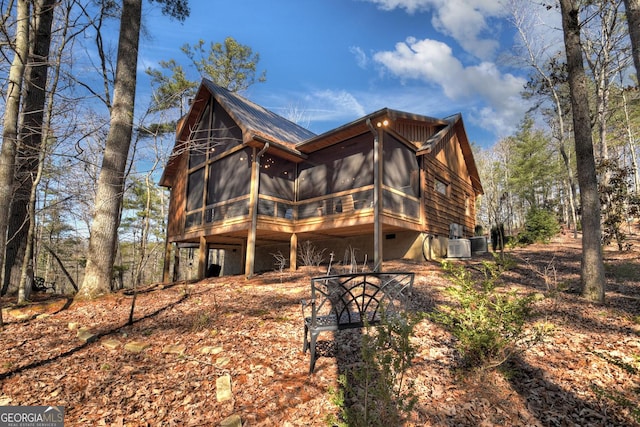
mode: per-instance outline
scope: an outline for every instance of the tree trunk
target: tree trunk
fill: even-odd
[[[123,5],[118,46],[118,53],[113,102],[110,123],[102,165],[99,177],[84,279],[76,298],[93,298],[111,291],[112,270],[115,257],[117,238],[117,231],[119,226],[127,160],[132,136],[138,51],[142,4],[142,0],[124,0]]]
[[[636,71],[637,78],[640,82],[640,0],[624,0],[629,30],[629,33],[631,41],[633,58]]]
[[[13,61],[10,68],[7,88],[3,126],[3,138],[0,156],[0,270],[4,276],[5,251],[7,240],[8,221],[15,181],[15,170],[18,142],[18,127],[22,86],[29,49],[29,0],[17,0],[17,22]]]
[[[582,210],[582,227],[583,231],[582,246],[581,279],[582,295],[591,301],[604,302],[605,280],[601,241],[600,204],[598,195],[596,171],[590,122],[588,92],[580,42],[580,27],[578,17],[578,5],[572,0],[560,0],[565,47],[566,51],[573,116],[576,156],[578,168],[578,180]]]
[[[8,239],[6,251],[3,291],[7,291],[10,283],[17,284],[21,279],[22,265],[25,259],[25,249],[27,245],[27,232],[29,223],[28,212],[34,176],[38,170],[39,153],[42,149],[43,127],[43,122],[46,99],[48,64],[55,0],[39,0],[34,3],[34,9],[32,14],[33,28],[33,39],[25,76],[25,97],[23,109],[23,123],[20,132],[21,143],[18,151],[16,180],[17,185],[11,205],[8,226]]]

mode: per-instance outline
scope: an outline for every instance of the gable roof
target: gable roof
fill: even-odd
[[[440,129],[417,149],[416,156],[424,155],[438,149],[438,143],[448,139],[457,134],[473,186],[479,194],[483,193],[478,172],[460,113],[441,119],[385,108],[372,113],[322,134],[318,135],[281,116],[237,94],[215,84],[207,79],[203,79],[189,111],[178,125],[176,143],[172,154],[160,180],[161,185],[167,185],[169,176],[173,175],[177,166],[175,154],[180,152],[189,137],[190,130],[195,125],[211,96],[216,100],[242,130],[244,144],[256,147],[262,147],[269,143],[269,152],[274,152],[292,161],[299,162],[305,159],[307,154],[332,145],[340,141],[370,131],[371,122],[376,123],[385,119],[411,121],[430,124]]]
[[[292,146],[301,141],[314,137],[314,133],[283,117],[237,94],[215,84],[207,79],[203,79],[202,86],[208,90],[240,127],[243,131],[245,143],[254,137],[262,138],[273,142]]]
[[[160,185],[168,185],[168,178],[176,172],[176,154],[182,150],[188,139],[191,131],[211,97],[215,99],[240,128],[243,135],[243,143],[252,146],[263,146],[268,142],[271,150],[277,152],[290,160],[299,161],[306,157],[296,149],[295,144],[316,136],[316,134],[281,116],[239,95],[213,83],[207,79],[203,79],[189,110],[177,125],[176,140],[174,148],[160,180]]]
[[[369,132],[370,128],[367,122],[374,123],[388,119],[392,121],[402,120],[429,123],[435,126],[445,126],[448,122],[444,120],[387,108],[384,108],[357,119],[349,123],[316,136],[310,139],[303,141],[296,145],[297,149],[304,153],[309,153],[327,147],[344,139],[364,133]]]
[[[441,129],[427,140],[417,151],[416,155],[423,155],[440,150],[443,146],[442,142],[450,140],[454,134],[458,136],[461,150],[463,154],[464,160],[472,182],[473,187],[478,194],[483,194],[483,190],[480,179],[479,174],[465,129],[461,114],[457,113],[444,119],[447,125]]]

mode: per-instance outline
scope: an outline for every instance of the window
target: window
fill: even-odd
[[[471,216],[471,205],[470,196],[467,194],[465,194],[465,215],[467,216]]]
[[[262,160],[260,174],[260,194],[267,195],[293,201],[294,199],[295,164],[291,162],[269,155],[265,155]]]
[[[434,187],[435,191],[443,195],[447,196],[448,194],[448,187],[449,187],[448,183],[447,183],[442,180],[438,178],[435,178],[435,182]]]
[[[209,113],[210,109],[208,105],[195,132],[190,137],[190,148],[189,167],[192,168],[201,164],[206,160],[206,154],[209,137]]]
[[[251,160],[251,149],[248,148],[240,150],[210,164],[207,189],[207,205],[222,202],[250,194]]]
[[[203,204],[204,178],[204,168],[200,168],[190,174],[188,180],[187,199],[186,210],[191,211],[196,210],[202,208]]]
[[[415,151],[406,146],[391,136],[385,137],[384,148],[383,169],[384,167],[383,182],[384,185],[401,191],[410,196],[419,197],[419,166]]]

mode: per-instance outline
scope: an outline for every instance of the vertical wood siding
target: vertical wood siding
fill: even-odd
[[[423,181],[425,209],[425,230],[430,233],[443,236],[449,236],[449,225],[453,223],[464,224],[465,237],[473,236],[475,224],[475,194],[463,156],[456,136],[451,134],[451,138],[445,138],[435,147],[431,154],[425,155],[424,168],[425,183]],[[437,179],[447,184],[447,195],[435,191],[435,179]]]
[[[168,222],[168,233],[169,237],[178,237],[184,233],[184,229],[186,205],[186,198],[187,166],[188,152],[184,151],[179,155],[177,170],[172,184],[170,198]]]
[[[413,143],[418,144],[422,144],[428,140],[435,132],[435,128],[431,126],[409,123],[401,121],[394,123],[394,130],[400,134]]]

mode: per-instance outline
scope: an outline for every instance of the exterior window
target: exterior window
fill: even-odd
[[[210,164],[207,189],[207,205],[222,202],[250,194],[251,159],[251,149],[248,148],[234,153]]]
[[[206,160],[206,154],[209,135],[209,113],[210,109],[207,105],[202,121],[198,124],[198,128],[191,137],[190,148],[189,167],[192,168],[201,164]]]
[[[260,194],[267,195],[293,201],[294,197],[295,164],[269,155],[265,155],[262,161],[260,175]]]
[[[435,178],[435,182],[434,187],[435,191],[443,195],[447,196],[448,194],[448,189],[449,185],[442,180],[437,178]]]
[[[204,168],[200,168],[190,174],[188,179],[187,202],[186,210],[191,211],[199,209],[203,207],[204,176]]]
[[[384,147],[384,158],[383,169],[384,167],[383,182],[384,185],[400,191],[410,196],[419,197],[419,164],[414,151],[392,137],[385,138]]]
[[[468,194],[465,194],[465,214],[466,216],[470,216],[471,215],[470,202],[470,198]]]

